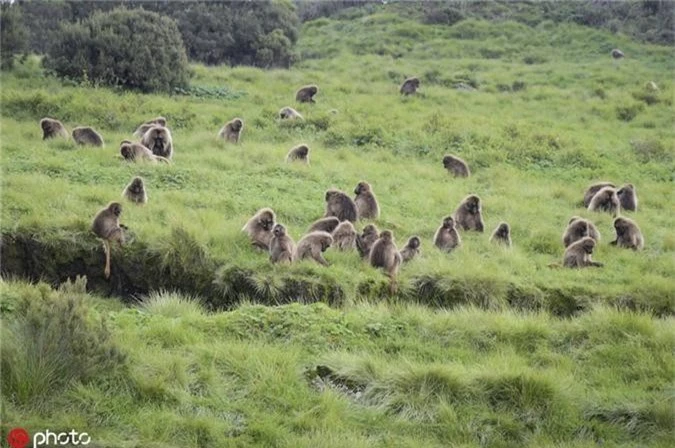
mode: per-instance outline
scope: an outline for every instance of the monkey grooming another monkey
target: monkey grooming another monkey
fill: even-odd
[[[63,124],[58,120],[46,117],[40,120],[40,125],[43,132],[43,140],[58,137],[62,137],[68,140],[69,135]]]
[[[148,131],[142,136],[141,144],[151,150],[153,154],[163,157],[170,160],[172,157],[173,151],[173,147],[171,134],[168,128],[156,125],[148,129]]]
[[[510,233],[510,228],[509,224],[505,222],[501,222],[494,231],[491,236],[490,239],[491,242],[505,245],[510,248],[512,244]]]
[[[644,239],[641,231],[638,225],[631,219],[624,217],[619,217],[614,220],[613,224],[616,234],[616,239],[609,244],[618,246],[616,247],[629,248],[637,251],[644,249]]]
[[[270,259],[272,263],[286,262],[291,263],[293,260],[293,256],[295,249],[295,244],[291,237],[287,233],[285,226],[281,224],[276,224],[273,229],[272,233],[273,235],[270,241],[269,247]]]
[[[89,127],[77,127],[73,129],[72,134],[73,140],[77,143],[81,145],[85,145],[101,147],[104,145],[101,135],[96,132],[93,128]]]
[[[369,257],[371,248],[375,242],[379,237],[379,232],[376,226],[372,224],[369,224],[364,227],[362,234],[357,235],[356,242],[356,246],[358,251],[361,258],[366,259]]]
[[[140,125],[132,135],[136,137],[142,137],[152,126],[158,125],[163,127],[167,127],[167,122],[166,118],[160,116],[155,118]]]
[[[315,100],[312,98],[316,95],[318,91],[318,87],[315,85],[308,85],[300,88],[296,93],[296,101],[300,102],[304,102],[315,103]]]
[[[441,225],[437,230],[434,236],[434,245],[443,251],[450,252],[460,245],[461,245],[461,238],[455,227],[455,222],[453,216],[446,216],[443,220]]]
[[[309,147],[305,144],[300,144],[291,149],[288,153],[286,157],[286,162],[291,162],[297,160],[304,162],[305,164],[309,164]]]
[[[350,221],[342,221],[332,233],[333,241],[333,246],[341,251],[345,251],[353,249],[356,247],[356,241],[357,233],[353,225]]]
[[[401,259],[403,263],[407,262],[411,260],[420,254],[421,250],[420,251],[421,241],[418,236],[414,236],[409,238],[406,245],[400,250]]]
[[[598,267],[603,267],[602,263],[592,261],[591,257],[597,241],[590,237],[585,237],[570,245],[565,251],[563,261],[563,266],[573,268],[579,268],[591,266]]]
[[[146,204],[148,199],[143,180],[141,177],[134,177],[130,183],[126,186],[122,193],[123,197],[134,203],[139,204]]]
[[[378,202],[374,194],[370,185],[364,181],[360,181],[357,185],[354,191],[356,195],[354,202],[356,206],[359,219],[377,219],[380,212]]]
[[[326,208],[325,217],[331,216],[335,216],[341,221],[347,220],[353,223],[356,222],[358,215],[356,205],[352,199],[343,192],[335,189],[326,190],[325,196]]]
[[[454,214],[454,219],[457,226],[462,230],[475,230],[479,232],[484,232],[484,225],[482,217],[481,203],[480,198],[476,195],[469,195],[459,205]]]
[[[269,251],[270,246],[270,242],[273,236],[272,231],[275,225],[276,216],[273,210],[269,208],[262,208],[243,226],[242,231],[249,235],[252,245],[257,248],[262,250]]]
[[[230,142],[234,143],[238,143],[240,139],[241,134],[243,130],[244,124],[243,120],[239,118],[235,118],[227,123],[223,126],[219,132],[218,137]]]
[[[116,242],[121,246],[124,242],[124,233],[119,221],[122,210],[121,204],[117,202],[111,202],[97,213],[92,223],[91,229],[95,235],[103,240],[103,245],[106,259],[104,273],[106,279],[110,278],[110,260],[111,242]]]
[[[315,231],[306,235],[298,242],[295,259],[300,260],[307,258],[310,258],[323,265],[328,267],[329,263],[324,258],[322,254],[324,252],[333,244],[333,238],[329,233],[321,231]]]
[[[608,187],[616,188],[614,184],[610,182],[600,182],[590,185],[584,194],[583,204],[585,208],[588,208],[593,197],[597,192],[603,188]]]
[[[563,234],[563,243],[565,248],[584,237],[589,236],[593,238],[596,242],[600,242],[600,233],[592,222],[583,218],[574,215],[570,220],[566,229]]]
[[[445,155],[442,162],[444,167],[448,172],[456,177],[469,177],[471,173],[467,163],[459,157],[452,155]]]
[[[609,187],[604,187],[597,192],[593,197],[588,207],[588,211],[598,211],[600,212],[605,211],[610,213],[615,218],[620,212],[620,202],[615,188]]]
[[[400,94],[404,95],[408,95],[415,94],[420,85],[420,80],[416,77],[411,77],[406,79],[403,83],[400,88]]]

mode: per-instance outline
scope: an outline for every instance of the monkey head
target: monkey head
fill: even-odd
[[[448,216],[444,218],[443,221],[442,227],[446,229],[453,229],[455,226],[455,222],[453,217],[452,216]]]
[[[623,236],[629,228],[630,227],[628,222],[625,218],[621,217],[619,217],[614,220],[613,225],[616,231],[618,237],[619,236]]]
[[[286,235],[286,229],[284,225],[280,224],[276,224],[273,229],[273,232],[274,236],[278,237],[282,237]]]
[[[260,212],[258,223],[263,230],[268,231],[272,231],[275,224],[275,217],[274,212],[270,209],[265,209]]]
[[[135,177],[132,181],[131,183],[130,190],[134,193],[140,193],[143,189],[144,188],[143,179],[139,177]]]
[[[241,130],[243,126],[243,122],[241,119],[237,118],[231,122],[231,126],[233,131],[237,132]]]
[[[477,214],[481,211],[480,206],[480,199],[478,196],[474,195],[470,195],[466,200],[465,202],[466,206],[466,210],[471,214]]]
[[[157,117],[154,121],[154,123],[161,125],[163,127],[165,127],[167,122],[166,118],[159,116],[161,117]]]
[[[451,165],[453,161],[454,160],[452,156],[446,155],[443,159],[443,165],[446,169],[451,166]]]
[[[130,160],[129,159],[134,159],[134,154],[130,143],[126,143],[126,141],[125,140],[120,147],[120,153],[124,159]]]
[[[303,144],[304,145],[299,145],[296,149],[296,154],[300,156],[301,157],[306,157],[308,154],[309,150],[308,146]]]
[[[370,191],[370,186],[367,182],[363,181],[362,181],[357,184],[357,185],[354,191],[356,195]]]
[[[408,240],[407,246],[413,249],[416,249],[420,247],[421,242],[419,238],[420,237],[414,236]]]
[[[363,234],[366,235],[376,234],[377,232],[377,231],[376,227],[372,224],[369,224],[365,226],[363,230]]]
[[[585,237],[581,240],[581,244],[584,251],[588,254],[592,254],[596,243],[594,239],[590,237]]]
[[[497,235],[498,235],[505,238],[509,235],[510,229],[508,224],[506,223],[501,223],[498,227],[497,231]]]
[[[393,236],[392,232],[388,230],[385,230],[380,233],[379,238],[380,238],[386,241],[392,241],[393,237]]]
[[[122,206],[120,203],[116,202],[112,202],[108,205],[107,209],[118,218],[121,215],[122,211]]]
[[[330,202],[333,198],[338,196],[340,193],[339,191],[334,189],[329,189],[331,190],[327,190],[325,194],[325,200],[326,202]]]
[[[321,240],[321,251],[324,252],[332,245],[333,241],[333,239],[331,235],[327,233],[327,234],[322,237]]]

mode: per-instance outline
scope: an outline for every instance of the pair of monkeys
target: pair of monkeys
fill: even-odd
[[[628,183],[617,189],[613,183],[609,182],[600,182],[590,186],[586,191],[584,195],[583,204],[589,211],[605,211],[611,213],[615,218],[621,210],[637,211],[638,200],[636,190],[633,184]]]
[[[95,146],[100,147],[104,146],[104,142],[102,136],[91,127],[75,127],[72,132],[72,137],[75,142],[81,145]],[[64,125],[58,120],[46,117],[40,120],[40,125],[43,132],[43,140],[45,140],[60,137],[68,139],[69,135]]]

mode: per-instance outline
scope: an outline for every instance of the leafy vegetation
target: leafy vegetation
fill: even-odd
[[[91,325],[81,332],[119,350],[118,368],[58,384],[47,382],[39,401],[3,393],[2,421],[35,429],[61,427],[86,429],[101,446],[213,447],[234,446],[531,446],[671,446],[673,441],[674,257],[672,224],[675,133],[673,125],[673,50],[573,24],[494,22],[468,18],[451,25],[427,25],[398,13],[384,12],[350,20],[322,18],[305,23],[296,49],[303,57],[291,70],[192,66],[194,87],[167,95],[111,90],[87,83],[45,77],[38,57],[31,57],[0,76],[2,270],[4,279],[0,290],[3,332],[21,321],[22,303],[73,303]],[[422,238],[422,256],[401,268],[398,293],[389,296],[386,278],[353,254],[327,250],[328,268],[309,262],[277,267],[253,248],[239,229],[258,208],[271,205],[296,241],[323,211],[324,190],[335,186],[348,192],[362,179],[372,184],[383,211],[377,227],[393,230],[399,246],[413,233]],[[613,247],[612,216],[588,212],[580,205],[586,186],[600,180],[635,184],[640,200],[637,213],[625,212],[641,226],[647,244],[641,253]],[[89,229],[91,218],[137,174],[146,180],[150,202],[141,208],[125,202],[121,221],[130,227],[131,243],[113,252],[111,281],[103,279],[103,251]],[[462,233],[463,245],[450,255],[431,246],[435,227],[470,193],[481,195],[488,232],[504,219],[512,225],[514,248],[491,246],[487,234]],[[118,141],[129,138],[138,124],[159,114],[167,118],[175,141],[173,164],[129,164],[118,159]],[[562,257],[561,233],[573,214],[590,218],[603,234],[595,257],[605,268],[578,270],[549,268]],[[91,125],[104,135],[105,148],[79,147],[67,140],[42,141],[38,120],[48,114],[68,126]],[[470,179],[449,178],[440,161],[445,153],[459,154],[473,169]],[[246,121],[240,144],[229,144],[215,137],[222,124],[236,116]],[[304,141],[312,149],[310,166],[284,163],[288,149]],[[295,89],[311,82],[320,86],[316,104],[295,104]],[[411,74],[422,80],[419,96],[400,97],[397,87]],[[298,108],[305,121],[279,122],[278,109],[288,105]],[[7,279],[13,275],[63,285],[60,291]],[[26,351],[17,340],[3,336],[2,355]],[[91,295],[82,295],[83,283],[66,281],[84,273]],[[608,52],[621,47],[628,57],[614,62]],[[126,303],[99,296],[120,296]],[[645,88],[653,80],[659,90]]]

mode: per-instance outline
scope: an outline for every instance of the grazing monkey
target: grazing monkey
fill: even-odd
[[[300,144],[291,149],[288,153],[286,157],[286,162],[291,162],[296,160],[300,160],[306,164],[309,164],[309,147],[305,144]]]
[[[570,220],[566,229],[563,234],[562,240],[565,248],[584,237],[588,236],[592,238],[597,242],[599,242],[601,236],[595,225],[591,221],[574,215]]]
[[[359,219],[377,219],[380,212],[378,202],[374,194],[370,185],[364,181],[360,181],[357,185],[354,191],[356,195],[354,202],[356,204],[357,212]]]
[[[337,249],[341,251],[345,251],[353,249],[356,247],[356,241],[357,233],[353,225],[350,221],[342,221],[332,233],[333,240],[333,244]]]
[[[475,230],[479,232],[484,232],[484,225],[482,217],[481,203],[480,198],[476,195],[469,195],[459,205],[454,214],[454,219],[457,226],[462,230]]]
[[[308,233],[315,231],[323,231],[331,233],[337,228],[340,223],[339,219],[333,216],[317,219],[310,227],[308,230]]]
[[[410,237],[407,243],[400,251],[401,259],[403,263],[407,262],[411,260],[420,254],[421,250],[420,251],[421,241],[418,236]]]
[[[243,130],[244,124],[243,120],[239,118],[235,118],[228,122],[223,126],[219,132],[218,137],[226,140],[233,143],[238,143],[240,139],[241,134]]]
[[[73,140],[77,143],[81,145],[87,145],[101,147],[105,144],[100,134],[96,132],[93,128],[89,127],[77,127],[73,129],[72,134]]]
[[[638,200],[637,197],[636,190],[633,184],[628,183],[624,185],[624,186],[617,190],[617,195],[619,199],[621,208],[622,210],[637,211]]]
[[[248,234],[252,244],[255,247],[263,250],[268,251],[270,247],[270,242],[273,236],[272,231],[275,225],[276,216],[273,210],[269,208],[262,208],[251,218],[249,220],[242,229],[242,231]]]
[[[563,261],[563,266],[573,268],[579,268],[591,266],[598,267],[604,266],[602,263],[592,261],[591,256],[597,241],[590,237],[585,237],[570,245],[565,251]]]
[[[69,135],[63,124],[58,120],[46,117],[40,120],[40,125],[43,132],[43,140],[44,140],[56,137],[62,137],[68,139]]]
[[[304,102],[315,103],[313,98],[315,94],[316,95],[318,91],[318,87],[315,85],[308,85],[300,88],[296,93],[296,101],[300,102]]]
[[[326,190],[325,196],[326,208],[325,216],[335,216],[341,221],[347,220],[353,223],[356,222],[358,215],[356,205],[352,199],[343,192],[335,189]]]
[[[169,160],[163,157],[154,155],[151,150],[139,143],[133,143],[127,140],[121,141],[120,149],[120,153],[123,158],[128,161],[149,161],[155,163],[158,161],[171,164]]]
[[[603,188],[608,187],[616,188],[614,184],[610,182],[599,182],[588,187],[584,195],[584,199],[583,201],[584,207],[588,208],[593,197],[597,192]]]
[[[293,256],[295,249],[295,244],[291,237],[287,233],[285,226],[281,224],[276,224],[273,229],[272,236],[269,246],[270,261],[274,263],[285,262],[291,263],[293,260]]]
[[[126,186],[121,195],[133,203],[140,204],[146,204],[148,199],[143,179],[140,177],[134,177],[130,183]]]
[[[372,224],[369,224],[364,227],[362,234],[357,235],[356,242],[357,249],[359,253],[362,258],[368,258],[370,254],[370,250],[375,242],[379,237],[379,231],[376,226]]]
[[[172,138],[169,129],[162,126],[156,125],[149,128],[143,136],[141,142],[142,145],[150,149],[152,153],[170,160],[172,158],[173,150]]]
[[[122,211],[122,207],[120,203],[116,202],[111,202],[97,213],[92,223],[91,228],[95,235],[103,240],[103,245],[106,258],[104,273],[106,279],[110,278],[110,242],[116,242],[121,246],[124,242],[124,236],[123,229],[119,223],[119,218]]]
[[[644,246],[644,239],[641,231],[637,224],[631,219],[624,217],[619,217],[615,219],[613,224],[616,232],[616,240],[609,243],[618,247],[629,248],[635,250],[642,250]]]
[[[411,77],[406,79],[403,83],[400,88],[400,94],[404,95],[408,95],[415,94],[420,85],[420,80],[416,77]]]
[[[393,278],[395,277],[402,262],[402,258],[395,244],[392,232],[388,230],[385,230],[380,233],[379,237],[372,246],[369,257],[369,261],[372,267],[383,268],[385,272],[389,277]]]
[[[333,238],[329,233],[321,231],[315,231],[306,235],[298,242],[295,259],[300,260],[307,258],[311,258],[317,262],[327,267],[329,264],[324,258],[322,254],[324,252],[333,244]]]
[[[444,167],[448,172],[456,177],[469,177],[471,173],[467,163],[459,157],[452,155],[445,155],[442,162]]]
[[[620,59],[625,57],[624,53],[619,49],[612,49],[611,54],[611,56],[615,59]]]
[[[132,135],[136,137],[142,137],[152,126],[158,125],[163,127],[167,127],[167,122],[166,118],[160,116],[155,118],[140,125]]]
[[[289,120],[293,120],[297,119],[300,120],[304,120],[303,116],[297,111],[296,110],[292,108],[287,106],[280,109],[279,114],[280,119],[284,120],[288,119]]]
[[[437,230],[434,236],[434,245],[444,251],[450,252],[461,245],[461,238],[455,227],[455,221],[452,216],[448,216],[443,219],[441,226]]]
[[[510,228],[509,224],[505,222],[501,222],[494,231],[490,237],[490,241],[494,243],[498,243],[503,244],[511,248],[512,243],[510,233]]]
[[[594,195],[588,207],[588,211],[607,211],[615,217],[620,213],[620,202],[615,188],[609,187],[604,187]]]

